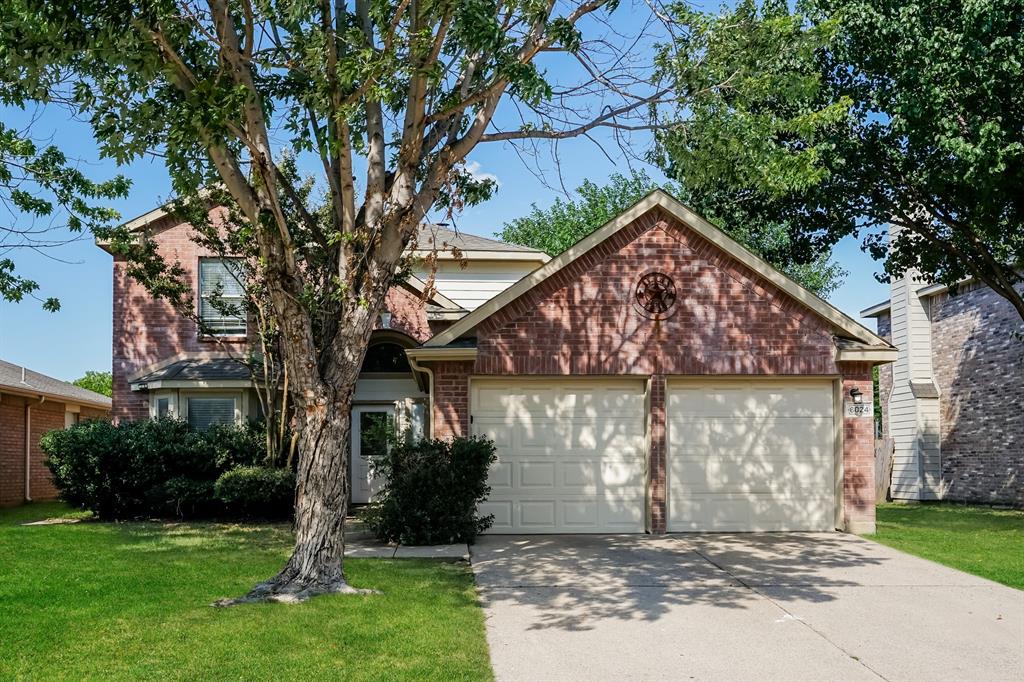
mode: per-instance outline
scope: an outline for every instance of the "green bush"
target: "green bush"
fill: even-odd
[[[489,468],[496,458],[494,444],[489,440],[478,438],[456,438],[450,441],[434,440],[415,440],[407,438],[390,438],[388,447],[378,447],[370,457],[374,473],[383,479],[382,488],[375,496],[366,516],[368,525],[380,540],[411,545],[443,544],[457,542],[473,542],[478,534],[491,526],[493,516],[480,517],[476,505],[485,500],[490,491],[486,483]]]
[[[67,429],[51,431],[43,437],[41,444],[48,457],[48,465],[63,499],[71,504],[92,510],[100,519],[120,519],[150,516],[175,516],[193,518],[238,514],[226,506],[214,495],[214,484],[223,473],[240,465],[249,465],[262,461],[264,450],[258,427],[223,426],[203,432],[195,431],[185,422],[173,418],[112,424],[101,421],[84,422]]]
[[[285,469],[251,466],[240,466],[224,473],[218,478],[214,486],[214,495],[234,515],[251,518],[281,518],[289,516],[292,512],[296,480],[293,472]]]

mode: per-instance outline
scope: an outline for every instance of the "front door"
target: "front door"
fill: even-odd
[[[369,456],[373,454],[375,428],[387,421],[394,423],[395,411],[394,406],[357,406],[352,409],[351,457],[351,474],[352,478],[351,499],[352,503],[369,503],[379,487],[379,481],[371,475]]]

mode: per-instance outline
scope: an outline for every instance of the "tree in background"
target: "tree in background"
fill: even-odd
[[[506,223],[500,235],[503,240],[543,250],[553,257],[628,209],[656,188],[660,187],[690,206],[735,239],[785,273],[801,285],[820,296],[826,296],[841,284],[844,272],[838,264],[830,260],[830,249],[795,249],[789,225],[783,222],[771,222],[734,208],[734,197],[727,192],[689,191],[675,183],[657,184],[644,171],[635,171],[630,175],[614,174],[607,185],[601,186],[587,180],[576,190],[577,200],[556,199],[549,208],[543,209],[534,204],[529,214]]]
[[[927,278],[953,287],[965,277],[974,277],[1008,300],[1024,318],[1024,302],[1019,285],[1024,267],[1024,155],[1024,15],[1018,0],[985,0],[969,3],[951,0],[801,0],[793,13],[785,2],[744,0],[733,10],[714,16],[693,11],[681,4],[671,6],[674,19],[684,28],[659,54],[659,65],[687,97],[679,104],[677,119],[659,135],[659,152],[675,178],[696,192],[725,190],[739,198],[734,210],[771,223],[786,222],[800,239],[823,249],[845,236],[865,233],[864,246],[885,265],[882,280],[916,268]],[[885,224],[895,228],[887,239]]]
[[[87,371],[84,376],[73,381],[72,384],[81,388],[95,392],[108,397],[112,397],[112,373],[105,371]]]
[[[299,438],[294,552],[279,574],[251,590],[247,600],[299,601],[317,594],[355,591],[345,582],[343,525],[348,502],[350,409],[361,362],[388,290],[405,266],[406,253],[429,210],[452,214],[491,195],[493,184],[475,179],[464,163],[477,144],[533,139],[552,140],[592,133],[600,126],[623,132],[644,124],[666,91],[647,73],[634,74],[635,62],[616,48],[615,27],[601,23],[616,3],[602,0],[572,2],[463,0],[372,2],[301,2],[72,0],[60,3],[12,0],[0,6],[3,43],[19,49],[0,51],[0,73],[11,74],[42,99],[60,97],[90,121],[103,154],[121,163],[152,153],[165,161],[175,190],[186,201],[201,202],[199,188],[217,186],[229,193],[241,219],[223,221],[223,230],[243,224],[258,251],[262,278],[288,376]],[[325,216],[312,215],[281,162],[288,151],[311,154],[326,192]],[[541,53],[582,65],[580,83],[552,84],[534,62]],[[110,233],[113,250],[148,249],[144,238]],[[495,117],[499,104],[507,99],[526,118]],[[591,42],[584,39],[583,24],[599,32]]]

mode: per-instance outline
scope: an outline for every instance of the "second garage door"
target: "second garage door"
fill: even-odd
[[[828,380],[764,380],[756,381],[684,381],[670,385],[668,397],[669,531],[735,531],[826,530],[834,528],[834,469],[835,448],[832,383]]]
[[[474,433],[494,440],[499,458],[490,471],[489,484],[492,489],[489,499],[481,507],[481,512],[495,514],[491,533],[567,533],[642,532],[644,528],[645,421],[643,381],[600,380],[472,379],[471,411]]]

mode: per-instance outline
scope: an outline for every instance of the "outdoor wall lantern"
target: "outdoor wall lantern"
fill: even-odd
[[[857,387],[850,388],[850,396],[854,404],[862,404],[863,400],[862,393]]]

